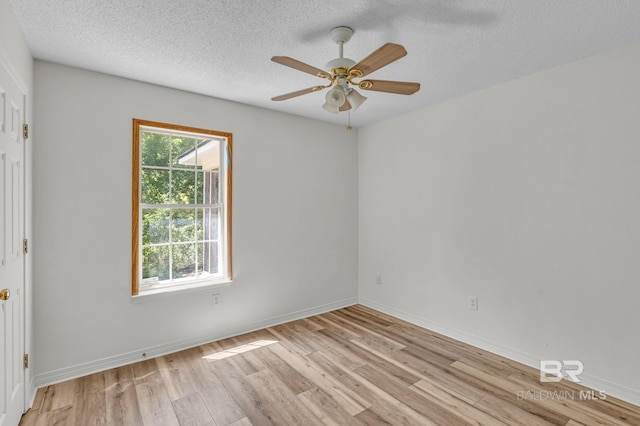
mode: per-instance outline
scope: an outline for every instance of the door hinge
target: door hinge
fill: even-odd
[[[28,239],[24,239],[23,242],[23,253],[26,254],[28,253]]]
[[[24,354],[23,361],[24,369],[29,368],[29,354]]]
[[[25,123],[24,125],[23,123],[23,135],[24,139],[28,139],[29,137],[29,125]]]

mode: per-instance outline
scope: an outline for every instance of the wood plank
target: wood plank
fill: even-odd
[[[134,384],[133,371],[131,366],[125,366],[114,369],[105,372],[105,380],[106,392],[105,390],[107,424],[133,426],[143,424],[142,417]]]
[[[326,378],[337,382],[336,389],[344,389],[348,390],[348,395],[363,407],[367,408],[371,407],[373,401],[377,398],[375,393],[371,391],[369,386],[364,383],[364,380],[350,369],[346,368],[331,358],[322,353],[318,352],[309,355],[309,360],[313,362],[313,365],[317,365],[326,374]]]
[[[437,371],[427,379],[421,380],[412,385],[422,390],[432,393],[434,388],[447,393],[454,397],[472,405],[474,404],[487,394],[484,390],[477,388],[468,382],[461,380],[457,377],[446,372]]]
[[[514,404],[510,404],[502,399],[489,395],[487,395],[475,404],[474,407],[486,413],[490,413],[494,418],[499,419],[506,424],[512,425],[531,426],[550,426],[554,424],[538,416],[526,411]]]
[[[373,395],[371,399],[371,406],[366,411],[365,417],[372,417],[381,420],[383,424],[404,425],[410,426],[417,425],[429,425],[438,426],[438,424],[423,416],[401,402],[389,395],[381,389],[364,379],[361,379],[361,384],[369,389]],[[359,416],[363,413],[359,413],[355,417],[363,421],[363,417]]]
[[[228,425],[226,426],[253,426],[253,425],[250,420],[246,417],[243,418]]]
[[[356,370],[355,372],[396,400],[421,415],[437,424],[454,426],[468,424],[459,416],[459,411],[451,410],[444,404],[439,404],[425,395],[414,392],[403,382],[373,367],[366,365]]]
[[[211,416],[209,411],[198,393],[193,393],[181,399],[172,401],[175,413],[180,425],[185,426],[216,426],[216,424]]]
[[[393,426],[393,424],[388,421],[378,414],[377,414],[373,408],[369,408],[355,416],[354,419],[366,425],[378,425],[376,426],[388,425]]]
[[[79,378],[81,391],[79,392],[83,394],[88,394],[98,392],[104,392],[106,388],[106,384],[105,371],[100,372]]]
[[[200,391],[201,398],[208,408],[212,418],[217,425],[231,423],[241,419],[246,416],[244,412],[233,397],[222,381],[217,381]]]
[[[463,362],[468,365],[474,367],[491,374],[502,377],[508,377],[519,371],[509,365],[501,362],[500,357],[496,356],[492,357],[484,356],[477,356],[467,355],[458,359],[458,361]]]
[[[88,426],[95,425],[103,425],[107,424],[106,401],[105,391],[104,390],[100,392],[92,392],[80,395],[76,398],[76,402],[74,405],[74,424],[79,425],[84,425]]]
[[[169,396],[159,372],[144,373],[141,377],[135,377],[135,386],[142,418],[144,425],[178,426],[179,423],[172,405]],[[134,367],[134,376],[136,371]]]
[[[325,370],[313,361],[307,358],[297,358],[293,356],[293,352],[281,345],[276,345],[270,349],[280,354],[283,359],[287,359],[291,366],[310,381],[318,388],[322,390],[334,400],[341,408],[352,416],[362,411],[371,405],[365,400],[364,400],[350,390],[333,377],[331,373]]]
[[[22,416],[19,423],[20,426],[34,426],[39,419],[43,416],[39,411],[40,410],[32,408],[22,415]]]
[[[64,382],[49,386],[46,389],[43,403],[42,412],[52,411],[73,405],[76,400],[76,394],[80,392],[80,380],[72,380],[70,381]]]
[[[362,366],[366,364],[366,361],[354,355],[349,349],[345,347],[326,333],[331,330],[327,328],[314,333],[313,337],[322,348],[320,352],[329,357],[336,363],[347,369],[354,369]],[[285,347],[289,347],[287,342],[285,341],[280,343]],[[313,354],[305,354],[305,356],[310,356]]]
[[[421,379],[418,376],[409,372],[405,369],[375,354],[351,341],[344,339],[328,330],[319,330],[317,334],[323,334],[334,340],[343,348],[347,350],[357,357],[370,364],[377,366],[402,380],[408,384],[412,384]]]
[[[460,418],[469,424],[474,425],[506,425],[509,423],[503,423],[489,413],[486,413],[479,409],[469,402],[461,400],[452,394],[444,390],[422,381],[408,387],[418,394],[437,401],[441,405],[448,408],[448,410],[456,412]],[[421,382],[423,386],[418,386]]]
[[[317,417],[323,425],[332,425],[339,426],[348,424],[351,425],[363,424],[352,416],[357,414],[363,410],[358,411],[358,413],[352,413],[346,411],[344,407],[340,404],[331,396],[324,391],[318,388],[314,388],[297,395],[297,397],[305,407]]]
[[[361,336],[361,332],[358,330],[353,330],[353,327],[346,323],[339,317],[335,316],[330,312],[318,316],[318,320],[324,324],[324,327],[317,331],[324,330],[329,330],[335,333],[345,339],[349,339],[358,338]]]
[[[261,396],[246,378],[240,369],[229,359],[224,359],[217,362],[217,366],[216,373],[220,380],[231,393],[238,405],[252,424],[259,425],[275,425],[274,420],[270,412],[266,409],[265,404],[260,400]]]
[[[353,371],[344,369],[328,360],[320,353],[314,353],[309,356],[333,377],[353,392],[369,403],[370,407],[354,416],[354,417],[366,424],[403,424],[412,425],[417,424],[424,425],[435,424],[399,402],[388,394]]]
[[[189,375],[191,383],[193,384],[195,389],[200,392],[212,385],[214,385],[219,381],[218,377],[212,374],[212,369],[217,362],[218,361],[210,361],[204,358],[206,356],[215,352],[215,349],[211,349],[207,344],[202,346],[183,351],[179,354],[186,367],[186,374]]]
[[[131,367],[133,374],[134,381],[136,382],[143,380],[147,377],[158,371],[157,359],[153,358],[132,364]]]
[[[287,342],[288,345],[292,346],[294,350],[303,356],[314,352],[318,349],[316,345],[310,343],[310,339],[305,338],[304,333],[296,333],[284,325],[279,325],[279,326],[268,328],[269,332],[280,342]]]
[[[334,311],[335,314],[351,318],[355,321],[367,326],[366,328],[374,329],[380,327],[387,327],[395,323],[395,320],[390,318],[386,319],[380,316],[364,314],[361,312],[355,312],[352,308],[348,307],[340,310]]]
[[[370,345],[363,339],[352,339],[352,343],[364,349],[370,353],[386,361],[400,369],[418,378],[418,380],[430,377],[449,365],[442,366],[434,365],[424,360],[407,353],[403,350],[397,351],[393,351],[389,354],[385,353],[386,348],[380,348],[376,346]],[[413,384],[408,382],[406,383]]]
[[[293,392],[271,370],[267,369],[248,376],[246,379],[257,392],[260,396],[260,400],[264,402],[265,407],[270,413],[276,424],[283,425],[307,425],[319,424],[319,419],[312,413],[306,410],[303,404],[300,403]]]
[[[288,351],[280,351],[274,352],[269,346],[256,351],[255,355],[264,363],[268,370],[280,378],[281,381],[295,394],[302,393],[315,387],[312,383],[285,361],[280,355],[284,356],[288,360],[296,357]]]
[[[35,426],[75,426],[76,424],[74,420],[75,410],[73,406],[67,406],[60,408],[47,412],[36,420]]]
[[[249,344],[250,345],[262,340],[273,340],[277,339],[274,335],[265,331],[265,333],[251,333],[251,337],[246,339],[225,339],[226,344],[219,344],[219,342],[213,342],[205,346],[211,349],[211,355],[208,356],[219,354],[224,355],[220,352],[235,353],[234,358],[235,363],[241,368],[245,375],[251,374],[266,368],[251,351],[245,352],[239,352],[238,347]]]
[[[171,401],[179,400],[196,393],[195,387],[190,378],[188,367],[178,354],[170,354],[165,356],[157,357],[156,362],[162,379]]]
[[[358,337],[369,337],[373,340],[378,340],[382,342],[386,342],[387,346],[399,349],[404,347],[403,343],[389,337],[384,332],[387,327],[379,327],[377,323],[359,322],[352,316],[346,315],[341,315],[337,312],[324,314],[342,327]]]

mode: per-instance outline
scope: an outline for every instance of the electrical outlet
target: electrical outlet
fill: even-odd
[[[468,308],[471,310],[478,310],[478,298],[474,296],[469,296],[468,303]]]
[[[212,307],[215,308],[219,307],[221,305],[222,301],[222,297],[220,293],[218,293],[212,295]]]
[[[382,285],[382,279],[381,275],[377,275],[376,278],[376,284],[378,285]]]

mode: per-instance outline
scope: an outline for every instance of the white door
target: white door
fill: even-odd
[[[17,425],[24,410],[24,370],[23,366],[24,334],[23,298],[24,290],[23,219],[24,187],[24,144],[23,131],[25,97],[1,60],[0,63],[0,255],[0,421],[0,426],[13,426]]]

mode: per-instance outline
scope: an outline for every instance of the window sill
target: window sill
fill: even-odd
[[[172,297],[180,294],[184,294],[200,292],[208,292],[217,290],[221,288],[228,287],[234,282],[231,280],[212,281],[174,286],[169,286],[162,288],[152,288],[141,290],[138,295],[134,295],[130,296],[132,303],[137,304],[166,298],[170,296]]]

